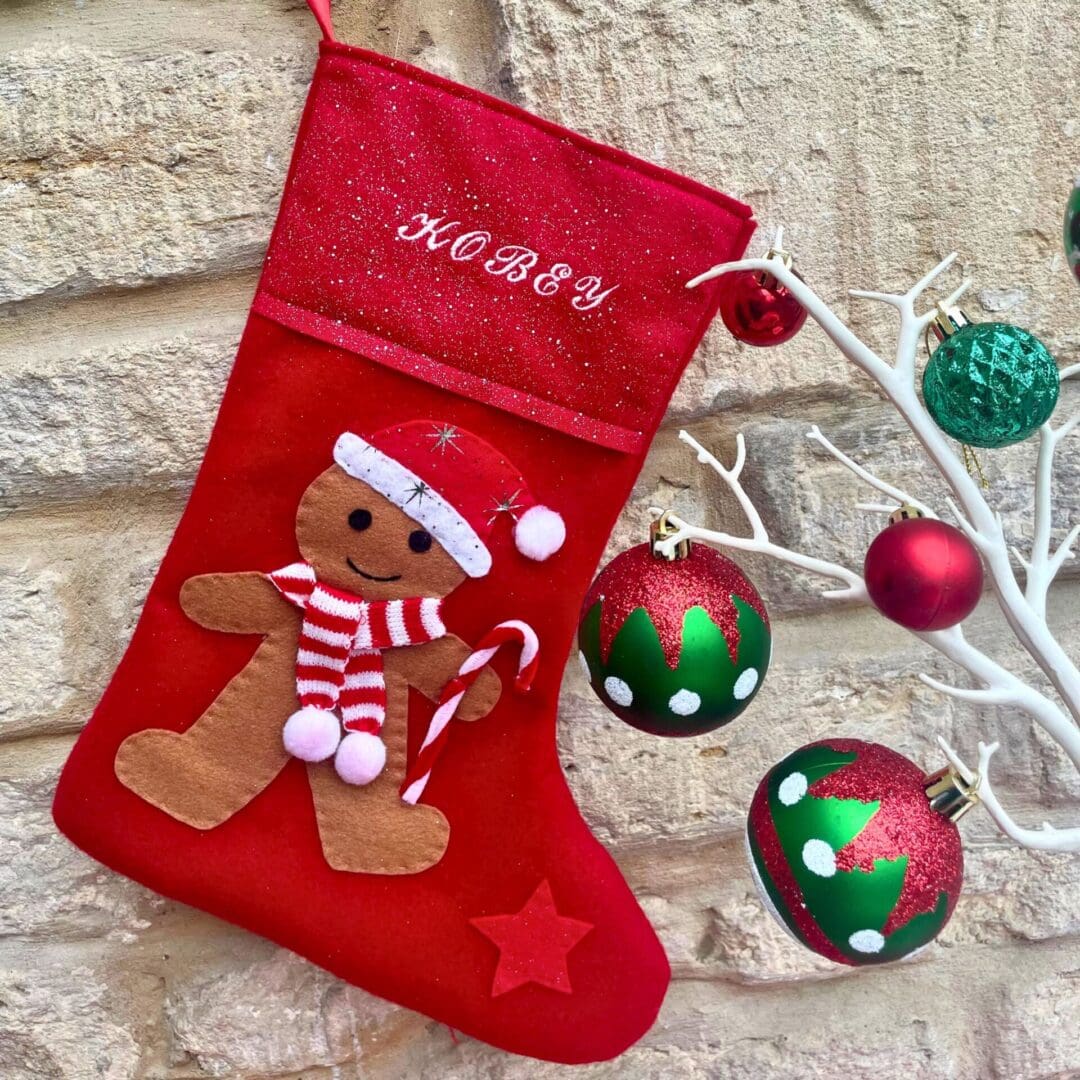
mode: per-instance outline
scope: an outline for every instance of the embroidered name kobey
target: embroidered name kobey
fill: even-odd
[[[497,247],[482,264],[485,271],[515,284],[531,281],[532,288],[540,296],[555,296],[567,282],[575,294],[571,299],[571,306],[584,313],[597,307],[619,288],[618,284],[605,288],[601,277],[589,273],[574,279],[574,269],[566,262],[553,262],[547,269],[533,275],[542,256],[534,249],[518,244],[504,244]],[[446,215],[436,217],[422,212],[413,215],[409,221],[417,224],[403,224],[397,230],[397,236],[404,241],[424,241],[429,252],[446,248],[450,258],[456,262],[467,262],[478,258],[490,249],[493,235],[487,230],[462,230],[463,222],[446,219]]]

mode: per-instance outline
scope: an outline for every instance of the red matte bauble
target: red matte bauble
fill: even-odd
[[[910,630],[925,631],[946,629],[963,621],[976,607],[983,588],[983,567],[976,549],[959,529],[937,519],[914,518],[891,524],[875,538],[866,554],[864,572],[867,589],[873,603],[884,616]]]
[[[725,325],[736,339],[752,346],[768,346],[781,344],[791,339],[803,325],[807,316],[807,311],[788,289],[773,276],[759,271],[739,271],[726,276],[720,306],[720,313]]]

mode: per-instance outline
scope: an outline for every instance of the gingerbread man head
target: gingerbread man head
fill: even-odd
[[[492,558],[486,542],[501,523],[512,523],[515,546],[522,555],[542,561],[561,548],[566,528],[557,512],[535,503],[521,474],[493,447],[469,432],[449,424],[415,421],[385,429],[366,439],[348,432],[338,438],[334,451],[335,465],[319,475],[303,494],[296,518],[299,549],[321,582],[372,601],[448,595],[467,577],[483,577],[490,570]]]
[[[350,475],[338,464],[323,472],[304,492],[297,515],[297,538],[300,551],[321,582],[372,601],[402,599],[415,596],[447,596],[468,576],[446,548],[419,522],[369,484]]]

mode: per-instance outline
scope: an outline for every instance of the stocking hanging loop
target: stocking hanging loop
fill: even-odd
[[[334,37],[330,7],[330,0],[306,0],[320,27],[326,40],[331,41],[337,40]]]

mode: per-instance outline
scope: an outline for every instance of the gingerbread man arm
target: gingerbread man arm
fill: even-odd
[[[232,633],[268,633],[298,624],[301,613],[286,600],[265,574],[257,572],[214,573],[195,576],[185,581],[180,590],[180,604],[186,615],[196,623],[209,629]]]
[[[431,700],[436,701],[447,683],[456,675],[461,664],[472,650],[463,640],[452,634],[421,644],[395,648],[385,653],[386,665],[403,676],[408,683]],[[502,689],[500,678],[491,668],[486,668],[479,675],[464,696],[455,714],[458,719],[469,721],[478,719],[488,714],[498,702]]]

